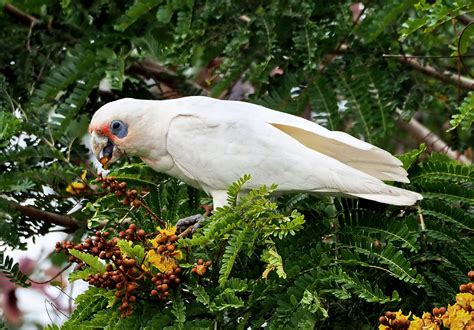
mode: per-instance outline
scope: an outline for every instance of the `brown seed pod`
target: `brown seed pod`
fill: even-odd
[[[460,292],[464,293],[469,291],[470,287],[466,284],[461,284],[459,288]]]
[[[389,321],[388,320],[385,316],[381,316],[380,318],[379,316],[379,323],[383,325],[389,325]]]
[[[206,274],[207,270],[207,268],[203,265],[197,265],[196,268],[196,274],[199,276],[204,276]]]
[[[131,293],[133,291],[137,288],[137,284],[135,283],[128,283],[127,286],[127,290],[126,288],[127,293]]]
[[[166,249],[166,247],[164,245],[160,245],[157,249],[158,254],[162,254]]]
[[[469,271],[467,275],[470,280],[473,281],[474,281],[474,270],[470,270],[472,271]]]
[[[169,243],[166,247],[166,248],[169,252],[173,252],[176,248],[174,245],[170,244]]]

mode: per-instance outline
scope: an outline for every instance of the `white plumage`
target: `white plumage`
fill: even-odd
[[[213,198],[215,208],[226,203],[226,191],[231,183],[237,180],[244,174],[251,174],[253,179],[246,184],[245,189],[257,188],[262,185],[276,183],[280,192],[306,192],[359,197],[394,205],[411,205],[423,198],[420,194],[388,185],[380,180],[409,182],[401,162],[386,151],[341,132],[330,131],[308,120],[245,102],[219,100],[206,97],[185,97],[180,99],[159,101],[124,99],[109,103],[97,111],[92,120],[90,127],[94,152],[98,158],[103,154],[113,161],[124,153],[142,158],[144,162],[157,171],[167,173],[209,193]],[[126,127],[126,136],[113,130],[111,125],[117,121]]]

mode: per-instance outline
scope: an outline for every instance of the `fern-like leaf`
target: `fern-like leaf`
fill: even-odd
[[[225,251],[221,263],[221,267],[219,271],[219,282],[220,286],[224,286],[227,281],[229,277],[237,257],[243,246],[245,242],[245,238],[247,237],[247,230],[236,230],[230,237],[225,248]]]
[[[0,251],[0,271],[12,282],[18,285],[26,288],[30,286],[31,284],[28,279],[26,275],[20,271],[18,263],[14,263],[14,260],[10,257],[5,255],[3,251]]]

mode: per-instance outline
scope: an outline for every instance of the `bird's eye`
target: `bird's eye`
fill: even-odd
[[[113,120],[110,125],[111,133],[120,138],[122,138],[126,136],[128,132],[128,128],[126,124],[119,120]]]

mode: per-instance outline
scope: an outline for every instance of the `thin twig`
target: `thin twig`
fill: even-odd
[[[390,57],[410,66],[416,70],[442,81],[462,88],[468,90],[474,90],[474,80],[472,79],[457,75],[457,74],[447,71],[442,72],[431,66],[422,64],[416,59],[409,56],[395,57]]]
[[[328,65],[333,62],[337,55],[341,53],[345,53],[349,48],[346,44],[347,39],[348,39],[364,14],[368,7],[364,6],[355,20],[354,20],[350,29],[343,39],[340,41],[334,51],[326,55],[323,59],[321,64],[319,68],[320,72],[323,72],[327,66]]]
[[[450,158],[458,161],[464,164],[469,164],[473,163],[465,156],[457,151],[451,149],[443,140],[414,118],[412,118],[407,122],[401,119],[397,120],[397,126],[401,128],[406,131],[416,139],[425,143],[430,148],[435,151],[440,152],[446,154]]]
[[[33,283],[43,285],[41,284],[45,284],[49,283],[59,276],[65,271],[73,264],[71,263],[70,263],[63,268],[54,276],[50,279],[45,281],[40,282],[29,279],[28,280]]]
[[[474,55],[413,55],[393,54],[383,54],[382,57],[387,58],[398,58],[402,57],[409,58],[450,58],[469,57],[474,57]]]
[[[156,215],[144,201],[141,201],[140,207],[141,205],[154,219],[158,221],[163,228],[166,227],[166,223]]]

